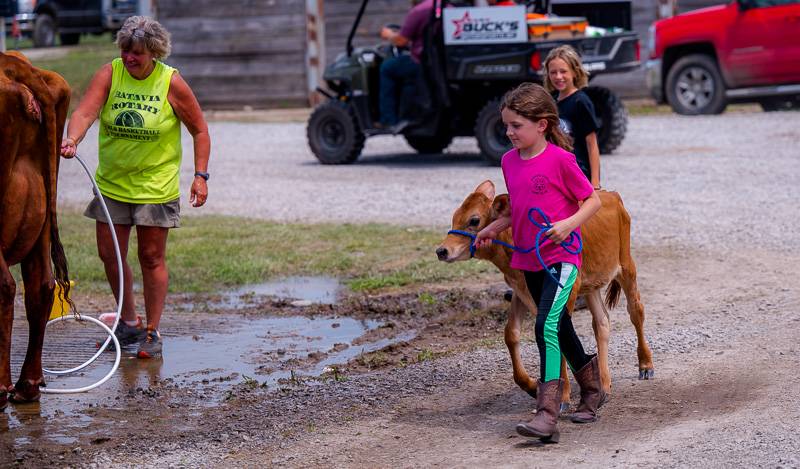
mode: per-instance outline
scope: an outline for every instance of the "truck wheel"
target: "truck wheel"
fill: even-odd
[[[312,151],[322,164],[348,164],[354,162],[359,157],[364,145],[365,137],[359,125],[354,112],[348,104],[332,99],[317,107],[310,116],[307,127],[307,136],[309,145]]]
[[[675,62],[669,71],[666,83],[666,93],[668,102],[675,112],[685,115],[718,114],[723,112],[727,105],[725,94],[725,87],[717,65],[712,58],[704,54],[692,54],[684,57]]]
[[[75,45],[79,43],[80,39],[80,33],[63,33],[59,35],[61,43],[61,45]]]
[[[54,18],[48,14],[43,13],[37,15],[34,25],[33,38],[34,45],[37,47],[51,47],[55,45],[56,29],[56,24]]]
[[[488,102],[478,114],[474,128],[474,132],[477,142],[482,154],[486,161],[495,166],[500,165],[502,157],[505,153],[511,149],[511,143],[506,134],[506,130],[501,117],[499,99],[493,99]]]
[[[619,147],[625,136],[627,129],[628,118],[626,109],[623,103],[616,94],[607,88],[598,86],[589,86],[583,89],[583,90],[591,100],[594,106],[597,118],[600,123],[600,128],[597,133],[598,146],[601,154],[609,154]]]
[[[434,154],[441,153],[452,141],[453,136],[450,134],[438,134],[433,136],[424,136],[404,135],[407,143],[419,153],[422,154]]]

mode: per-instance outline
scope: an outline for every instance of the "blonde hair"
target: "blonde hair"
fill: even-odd
[[[533,122],[543,119],[547,120],[547,128],[545,132],[546,140],[568,151],[572,151],[573,147],[572,140],[561,128],[556,104],[553,98],[541,85],[533,83],[523,83],[505,94],[501,104],[500,110],[508,109]]]
[[[554,59],[558,58],[566,62],[573,75],[574,86],[578,89],[588,86],[589,76],[583,66],[579,55],[574,48],[568,45],[562,45],[551,50],[548,54],[544,62],[545,73],[544,74],[544,86],[550,93],[556,90],[550,80],[549,73],[549,63]]]
[[[127,19],[117,33],[116,38],[116,43],[119,48],[123,50],[129,50],[137,46],[141,46],[151,53],[155,59],[162,60],[169,56],[171,49],[170,33],[157,21],[151,17],[141,16],[132,16]]]

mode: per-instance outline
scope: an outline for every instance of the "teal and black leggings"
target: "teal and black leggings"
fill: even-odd
[[[538,306],[535,328],[536,340],[540,357],[540,381],[546,382],[560,377],[561,354],[573,370],[579,370],[591,360],[591,356],[586,354],[572,324],[571,317],[567,312],[566,305],[579,270],[574,265],[567,263],[555,263],[548,268],[565,288],[560,287],[545,270],[534,272],[524,271],[526,282],[534,301]]]

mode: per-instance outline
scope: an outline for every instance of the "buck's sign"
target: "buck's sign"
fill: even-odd
[[[526,10],[524,6],[502,7],[450,8],[445,8],[443,16],[444,26],[444,40],[446,45],[469,44],[506,43],[527,42],[528,38],[526,19]]]

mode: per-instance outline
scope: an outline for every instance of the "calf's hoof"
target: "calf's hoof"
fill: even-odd
[[[7,391],[4,391],[0,392],[0,412],[2,412],[7,407],[8,403],[8,393]]]
[[[11,395],[10,400],[15,403],[35,402],[39,400],[41,395],[39,387],[45,385],[44,380],[38,380],[35,382],[31,380],[19,380],[16,384]]]
[[[639,372],[639,380],[649,380],[654,378],[654,369],[640,369]]]

